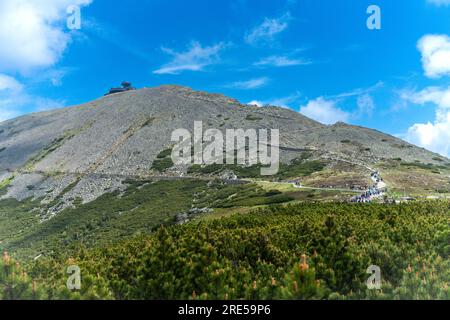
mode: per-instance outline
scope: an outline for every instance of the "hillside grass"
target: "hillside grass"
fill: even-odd
[[[93,202],[66,209],[50,220],[39,224],[40,200],[0,200],[0,250],[7,251],[22,263],[16,265],[4,257],[0,259],[0,269],[13,267],[30,276],[21,280],[20,286],[24,288],[23,294],[6,290],[2,286],[15,287],[16,279],[0,273],[0,297],[7,298],[60,299],[449,299],[450,259],[450,203],[446,201],[420,202],[399,205],[331,203],[318,203],[324,199],[335,200],[338,191],[298,190],[286,184],[266,183],[226,184],[220,181],[179,180],[175,181],[129,180],[125,190],[106,194]],[[65,286],[68,265],[77,265],[82,269],[83,290],[71,293]],[[372,264],[382,268],[382,291],[368,291],[365,282],[368,277],[366,270]],[[188,224],[176,225],[176,216],[191,208],[213,208],[214,212],[194,215]]]
[[[448,281],[450,274],[450,216],[448,202],[425,202],[400,205],[303,204],[272,207],[207,221],[203,220],[168,228],[161,227],[152,234],[97,248],[78,247],[72,251],[62,248],[51,256],[27,265],[30,274],[44,287],[50,298],[64,297],[65,271],[69,263],[78,265],[88,280],[83,290],[98,298],[133,299],[450,299]],[[372,264],[381,268],[382,290],[368,290],[366,286],[367,269]],[[76,298],[80,293],[72,293]]]
[[[151,171],[152,170],[162,173],[171,168],[174,164],[171,157],[172,151],[172,149],[165,149],[158,154],[156,158],[153,162],[151,167]]]
[[[244,179],[249,178],[269,178],[277,180],[285,180],[290,178],[294,178],[310,176],[313,173],[322,171],[327,165],[324,161],[318,160],[309,161],[305,159],[294,159],[288,164],[280,164],[278,173],[272,176],[261,176],[261,170],[264,166],[260,164],[249,166],[222,164],[202,165],[193,165],[188,170],[188,174],[195,174],[208,175],[215,174],[217,175],[227,170],[234,172],[238,178]]]
[[[411,163],[394,161],[380,163],[378,166],[382,173],[384,179],[388,185],[391,192],[400,196],[403,196],[404,194],[416,197],[424,197],[432,195],[441,196],[450,196],[450,168],[446,165],[439,165],[425,164],[418,162]]]
[[[219,181],[211,183],[197,180],[157,181],[148,180],[144,181],[125,181],[126,189],[122,192],[117,191],[105,194],[90,203],[82,204],[81,199],[77,199],[75,208],[67,208],[49,220],[39,223],[41,214],[51,206],[39,203],[41,199],[34,201],[28,199],[21,202],[14,200],[0,200],[0,250],[14,251],[20,257],[30,259],[42,253],[49,253],[55,248],[64,247],[72,243],[76,243],[90,246],[114,242],[141,234],[148,234],[161,225],[169,226],[176,223],[176,218],[178,214],[187,212],[194,207],[199,208],[219,208],[250,207],[290,202],[295,198],[277,191],[266,191],[255,184],[227,185]],[[52,203],[59,201],[59,196]]]

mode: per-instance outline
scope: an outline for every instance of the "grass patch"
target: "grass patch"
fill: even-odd
[[[162,225],[171,225],[175,223],[177,215],[191,209],[193,205],[198,208],[223,208],[248,207],[284,203],[291,201],[293,197],[275,190],[267,191],[255,184],[228,185],[218,181],[208,185],[206,181],[192,180],[166,181],[135,181],[129,180],[124,183],[129,187],[122,193],[117,191],[105,194],[90,203],[82,204],[80,199],[76,200],[76,207],[67,208],[51,219],[39,224],[39,211],[34,209],[42,208],[39,200],[35,201],[27,200],[20,202],[16,200],[5,200],[0,202],[0,249],[14,252],[24,258],[30,259],[40,253],[49,253],[58,248],[64,248],[71,245],[76,246],[80,245],[95,246],[112,243],[138,235],[149,234],[156,228]],[[71,183],[62,193],[68,192]]]
[[[163,159],[167,157],[171,156],[172,152],[172,149],[168,149],[164,150],[157,155],[158,160],[159,159]]]
[[[246,116],[245,120],[250,121],[258,121],[264,119],[260,117],[257,117],[259,116],[249,114],[249,115]]]
[[[0,196],[6,195],[8,191],[8,188],[11,183],[14,179],[15,178],[13,174],[11,177],[7,178],[0,182]]]
[[[0,189],[2,189],[10,185],[10,183],[14,180],[14,176],[10,176],[12,177],[7,178],[0,182]]]
[[[29,200],[19,201],[15,199],[8,199],[0,201],[0,251],[2,252],[9,249],[9,244],[25,234],[31,229],[39,223],[39,219],[33,209],[39,206],[39,200],[33,201]]]
[[[52,219],[42,223],[38,223],[37,212],[32,213],[31,208],[39,207],[39,202],[9,200],[0,202],[0,240],[7,239],[3,244],[3,249],[17,252],[21,255],[30,258],[40,252],[50,252],[55,248],[77,243],[91,246],[113,242],[140,234],[149,234],[155,228],[161,225],[169,225],[174,223],[176,215],[191,208],[192,201],[195,193],[207,189],[206,182],[182,180],[184,181],[127,181],[128,187],[124,193],[114,192],[105,194],[90,203],[82,204],[78,201],[78,207],[65,209]]]
[[[435,165],[431,164],[426,164],[418,162],[403,162],[400,164],[401,166],[410,167],[408,168],[414,167],[426,170],[433,170],[437,167]]]
[[[284,179],[296,177],[303,177],[311,175],[312,173],[322,171],[326,166],[325,162],[319,160],[307,161],[311,158],[312,154],[308,152],[306,152],[300,156],[302,157],[292,160],[290,164],[280,164],[279,173],[273,176],[274,177],[280,179]],[[261,178],[261,169],[265,166],[258,164],[252,166],[248,166],[220,164],[204,165],[193,165],[188,170],[188,174],[205,174],[203,175],[219,174],[225,170],[229,170],[234,172],[238,178]]]
[[[162,173],[173,166],[174,164],[171,157],[172,151],[172,149],[168,149],[161,151],[157,156],[152,165],[151,170],[154,170]]]
[[[322,161],[318,160],[312,161],[303,161],[299,159],[294,159],[290,165],[286,165],[282,164],[279,172],[277,175],[278,178],[284,179],[296,177],[303,177],[308,176],[316,172],[320,172],[326,167],[326,163]]]
[[[230,185],[225,185],[220,183],[216,183],[210,187],[207,193],[201,195],[201,200],[196,203],[197,206],[202,207],[226,208],[239,207],[249,207],[273,204],[284,203],[294,200],[294,198],[277,190],[271,190],[267,191],[256,184]]]

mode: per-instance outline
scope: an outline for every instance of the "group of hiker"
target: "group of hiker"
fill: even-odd
[[[385,190],[385,184],[382,179],[380,173],[378,171],[371,173],[371,178],[374,182],[375,184],[362,194],[358,196],[353,197],[350,201],[357,203],[368,203],[379,197],[384,194]]]

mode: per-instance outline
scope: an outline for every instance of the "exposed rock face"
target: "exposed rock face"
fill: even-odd
[[[389,159],[399,157],[406,161],[421,161],[425,163],[435,163],[437,155],[393,137],[374,130],[339,123],[333,126],[325,126],[291,110],[275,107],[260,107],[243,105],[236,100],[220,95],[194,91],[188,88],[176,86],[164,86],[114,94],[79,106],[28,115],[0,123],[0,177],[1,181],[11,180],[6,196],[21,199],[31,197],[40,198],[49,203],[57,197],[64,200],[66,206],[79,197],[84,201],[91,201],[106,192],[122,188],[121,182],[128,177],[148,176],[153,161],[160,152],[171,146],[170,137],[175,129],[183,128],[193,131],[194,121],[202,121],[206,128],[229,129],[280,129],[281,161],[286,162],[299,156],[305,147],[314,150],[314,157],[335,160],[345,160],[369,166],[382,158]],[[173,168],[174,175],[186,175],[186,168]],[[59,208],[49,212],[58,212]]]

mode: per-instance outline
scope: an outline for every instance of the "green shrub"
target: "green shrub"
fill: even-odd
[[[311,175],[312,173],[322,171],[326,167],[326,163],[322,161],[318,160],[312,161],[307,161],[305,162],[298,159],[294,159],[290,165],[281,164],[279,172],[277,175],[277,177],[284,179],[296,177],[303,177]]]
[[[153,234],[98,248],[85,249],[81,247],[70,253],[63,253],[42,259],[29,266],[32,274],[49,283],[62,283],[63,272],[55,272],[65,268],[69,254],[88,277],[93,277],[94,281],[85,288],[92,296],[103,297],[111,290],[114,298],[121,299],[450,299],[448,281],[450,274],[449,245],[450,241],[448,202],[426,202],[393,206],[375,204],[365,205],[339,204],[299,204],[288,206],[275,206],[248,214],[236,215],[218,220],[194,222],[169,228],[161,227]],[[366,268],[371,265],[380,266],[382,274],[382,290],[368,290],[366,286]]]
[[[162,173],[173,166],[174,164],[171,157],[172,152],[172,148],[161,151],[153,162],[150,170],[154,170]]]
[[[0,258],[0,300],[30,300],[45,299],[46,296],[43,290],[37,283],[37,282],[30,277],[19,263],[14,261],[7,252],[4,252],[2,258]]]
[[[250,121],[257,121],[262,120],[262,118],[255,115],[252,115],[250,114],[246,116],[245,120]]]
[[[171,158],[169,157],[162,159],[156,159],[153,163],[151,169],[159,172],[163,172],[172,167],[174,164]]]
[[[164,150],[157,155],[158,160],[159,159],[163,159],[167,157],[171,156],[172,152],[172,149],[168,149]]]

